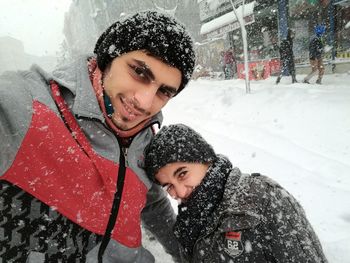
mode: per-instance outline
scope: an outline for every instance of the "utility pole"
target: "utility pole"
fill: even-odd
[[[240,26],[243,44],[244,58],[244,65],[245,77],[246,93],[250,94],[249,93],[251,92],[250,87],[249,73],[248,60],[248,49],[247,38],[247,34],[245,26],[244,17],[244,10],[245,0],[241,1],[236,1],[236,4],[241,2],[242,6],[242,12],[241,16],[237,14],[237,11],[234,5],[233,0],[230,0],[233,10],[234,13]]]

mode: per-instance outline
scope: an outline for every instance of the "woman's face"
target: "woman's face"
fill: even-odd
[[[209,166],[209,164],[195,163],[179,162],[171,163],[161,168],[155,176],[156,179],[163,187],[169,194],[172,198],[177,199],[184,200],[188,198],[194,189],[196,187],[200,184],[205,176]]]

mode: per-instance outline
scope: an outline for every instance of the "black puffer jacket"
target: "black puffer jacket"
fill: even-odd
[[[310,40],[309,47],[309,58],[313,60],[322,58],[324,46],[322,41],[321,37],[315,36]]]
[[[303,209],[293,196],[275,182],[267,177],[259,174],[251,175],[242,174],[238,168],[233,168],[228,176],[222,201],[208,219],[205,229],[205,233],[195,242],[192,258],[183,260],[191,262],[205,262],[209,263],[226,262],[284,263],[289,262],[302,263],[323,263],[327,262],[320,243],[315,233],[307,219]]]

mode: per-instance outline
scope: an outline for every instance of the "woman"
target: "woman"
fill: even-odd
[[[179,207],[177,220],[174,227],[174,233],[182,246],[182,254],[184,262],[316,262],[327,262],[318,239],[306,217],[303,209],[293,196],[272,180],[265,176],[258,174],[242,174],[238,168],[234,168],[229,160],[224,156],[215,154],[214,150],[200,135],[190,128],[181,124],[164,127],[158,132],[145,151],[145,168],[149,177],[161,185],[172,197],[181,201]]]

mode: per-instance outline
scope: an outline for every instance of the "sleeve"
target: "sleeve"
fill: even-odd
[[[134,248],[129,248],[124,246],[120,244],[116,241],[111,239],[107,246],[107,247],[103,255],[103,262],[110,263],[154,263],[155,261],[154,257],[149,251],[142,247]],[[100,244],[96,245],[91,251],[89,251],[86,257],[86,263],[98,263],[98,255]]]
[[[176,216],[169,200],[166,194],[163,190],[159,185],[153,184],[147,195],[147,202],[145,207],[142,212],[142,216],[143,226],[155,236],[157,240],[161,243],[164,248],[166,252],[170,254],[175,262],[181,262],[181,259],[179,245],[173,233],[173,227],[176,220]]]
[[[327,262],[320,243],[316,234],[306,216],[304,210],[296,199],[289,193],[279,185],[269,182],[266,193],[267,193],[265,210],[263,213],[266,220],[262,226],[264,234],[264,241],[268,250],[264,253],[278,262],[316,262],[323,263]]]
[[[15,157],[30,124],[32,112],[32,98],[28,91],[24,89],[25,82],[21,81],[22,75],[12,72],[0,76],[0,150],[0,178],[11,165]]]

